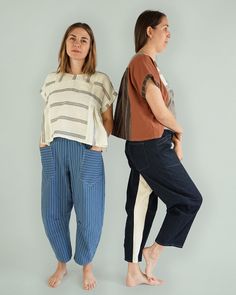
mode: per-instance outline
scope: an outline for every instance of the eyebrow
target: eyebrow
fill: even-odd
[[[71,33],[71,34],[68,35],[71,36],[72,36],[76,38],[77,36]],[[83,36],[80,38],[88,40],[88,38],[84,36]]]
[[[166,27],[164,26],[169,27],[169,25],[168,24],[164,24],[163,26],[162,24],[162,27]]]

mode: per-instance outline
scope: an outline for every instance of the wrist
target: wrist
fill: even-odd
[[[174,135],[174,136],[176,139],[177,140],[181,142],[182,141],[182,137],[183,133],[181,132],[176,132]]]

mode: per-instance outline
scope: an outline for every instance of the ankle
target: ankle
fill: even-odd
[[[92,265],[90,262],[89,264],[83,265],[83,271],[86,272],[92,272]]]
[[[58,262],[57,268],[60,269],[66,269],[66,263],[62,262]]]
[[[152,251],[157,252],[161,252],[164,248],[165,247],[161,245],[155,242],[154,242],[152,246],[151,247]]]
[[[133,276],[139,274],[140,274],[141,271],[140,270],[139,264],[137,263],[128,263],[128,267],[127,276]]]
[[[150,252],[151,256],[155,256],[153,257],[160,255],[161,251],[162,252],[164,248],[164,246],[160,245],[155,242],[150,248]]]

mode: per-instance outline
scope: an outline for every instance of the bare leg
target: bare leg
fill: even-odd
[[[67,274],[66,263],[58,262],[57,268],[55,272],[48,280],[48,285],[53,288],[57,287],[61,282],[64,276]]]
[[[96,280],[93,274],[92,268],[92,264],[90,263],[88,264],[83,266],[83,289],[85,290],[89,290],[87,291],[94,289],[96,285]]]
[[[138,263],[130,263],[129,261],[128,266],[128,271],[126,279],[126,285],[129,287],[133,287],[141,284],[145,284],[153,286],[159,285],[163,282],[162,281],[157,279],[154,277],[148,279],[146,275],[141,271]]]
[[[152,272],[157,263],[159,257],[162,250],[163,250],[164,246],[160,245],[155,242],[151,247],[147,247],[143,249],[143,255],[145,259],[146,263],[146,267],[145,272],[148,278],[152,278],[153,276]]]

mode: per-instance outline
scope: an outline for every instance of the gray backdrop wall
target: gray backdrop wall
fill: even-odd
[[[106,193],[106,211],[102,238],[94,261],[98,285],[93,294],[152,294],[156,293],[165,295],[234,294],[236,290],[235,279],[236,248],[235,227],[236,186],[235,175],[235,112],[236,106],[235,83],[236,49],[235,32],[236,20],[235,16],[236,4],[235,0],[178,0],[174,1],[160,0],[113,1],[45,0],[38,1],[28,0],[15,1],[11,0],[0,0],[0,19],[1,50],[0,125],[1,150],[0,189],[0,293],[6,295],[11,294],[52,294],[53,290],[48,288],[46,284],[47,277],[54,269],[55,259],[43,230],[40,213],[40,186],[41,168],[38,145],[41,121],[42,103],[39,90],[47,73],[55,70],[57,66],[57,56],[62,36],[66,28],[73,22],[82,21],[90,24],[96,36],[98,56],[98,69],[107,73],[117,90],[124,70],[134,51],[133,40],[133,29],[137,17],[144,9],[157,9],[166,13],[169,19],[171,35],[171,40],[166,51],[158,59],[158,64],[175,92],[178,118],[184,127],[184,164],[202,193],[204,202],[186,242],[184,249],[166,248],[159,262],[156,274],[167,282],[164,286],[154,288],[142,286],[132,289],[125,288],[123,282],[127,266],[123,260],[123,238],[125,219],[125,194],[129,170],[124,154],[124,142],[111,136],[109,149],[104,155],[107,182]],[[81,276],[81,269],[72,261],[68,264],[69,274],[62,284],[57,290],[57,294],[74,294],[83,293],[80,286]],[[152,242],[165,214],[165,207],[160,201],[159,209],[148,243]],[[73,214],[71,225],[72,241],[75,234],[75,219]]]

